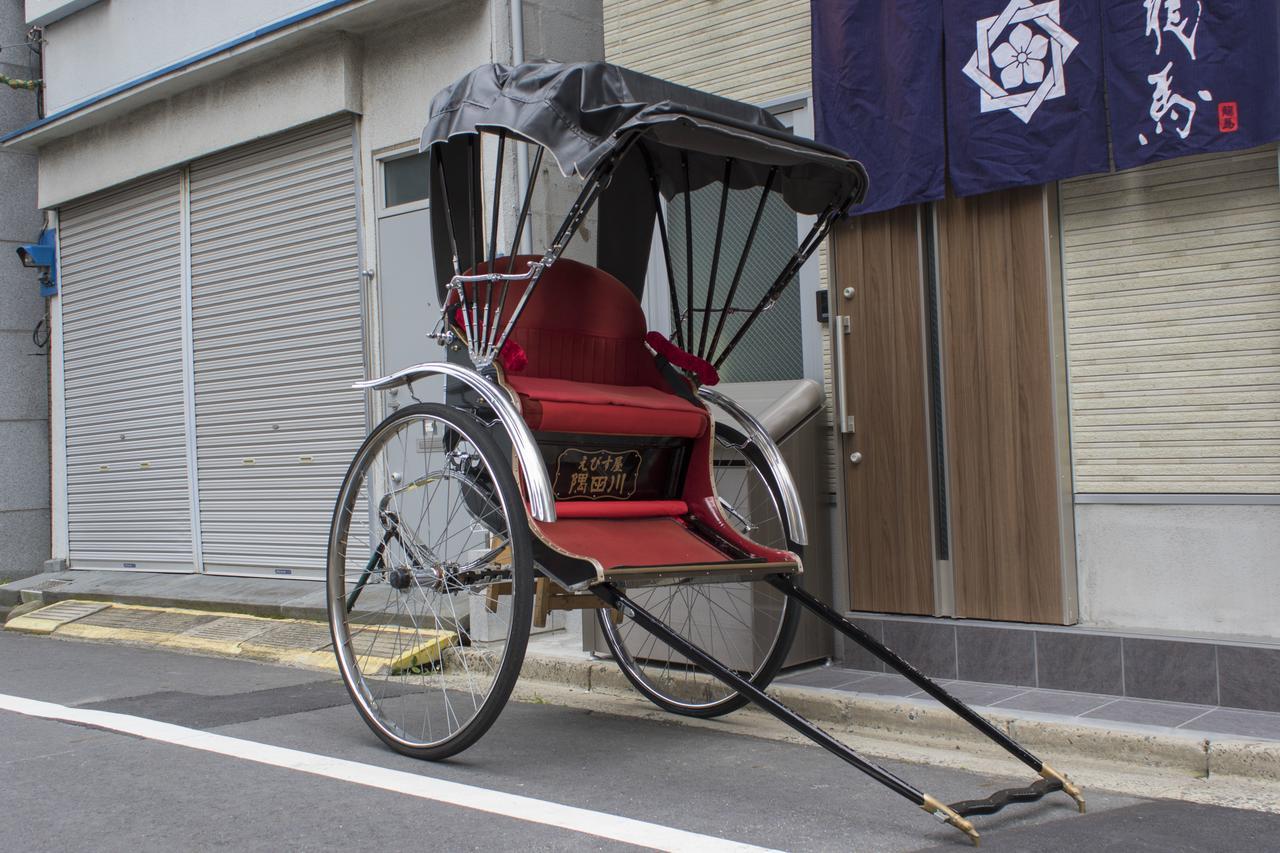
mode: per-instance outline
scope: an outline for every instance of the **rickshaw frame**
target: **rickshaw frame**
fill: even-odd
[[[454,406],[469,393],[472,410],[492,413],[491,426],[509,441],[532,520],[547,524],[557,522],[557,496],[536,438],[502,379],[497,364],[526,303],[543,276],[556,265],[613,178],[616,169],[644,135],[643,127],[624,124],[598,157],[585,155],[564,173],[580,173],[584,183],[547,249],[523,270],[514,270],[519,243],[531,208],[536,177],[545,145],[526,130],[494,121],[459,130],[447,98],[439,113],[455,125],[424,131],[423,148],[431,151],[433,221],[437,242],[442,229],[448,238],[448,261],[438,257],[440,319],[430,336],[446,347],[450,360],[426,362],[352,386],[363,391],[386,391],[432,377],[445,377]],[[765,583],[897,672],[1041,777],[1032,784],[997,792],[986,798],[945,804],[869,760],[801,716],[635,601],[622,581],[605,576],[567,582],[542,566],[541,573],[571,593],[595,595],[603,606],[616,610],[727,687],[855,768],[978,843],[978,834],[968,817],[994,813],[1011,804],[1033,801],[1060,790],[1072,798],[1082,813],[1086,807],[1080,790],[1069,780],[831,606],[800,587],[791,576],[764,568],[720,579],[689,574],[688,583],[749,579]],[[718,368],[760,314],[765,312],[866,188],[852,179],[849,192],[837,193],[815,214],[816,220],[763,297],[722,350],[717,349],[767,198],[785,178],[776,164],[752,184],[763,189],[728,296],[707,348],[729,187],[733,179],[734,157],[725,156],[711,283],[699,329],[695,329],[692,249],[688,254],[686,311],[673,319],[677,340]],[[778,446],[760,422],[725,395],[690,380],[696,397],[726,413],[762,456],[775,483],[792,539],[800,546],[809,542],[799,492]],[[538,145],[532,176],[524,191],[510,252],[503,256],[497,250],[503,154],[507,139]],[[478,137],[481,131],[497,134],[497,168],[488,241],[477,227],[481,207],[474,166],[464,179],[449,174],[442,143],[463,135],[470,158],[479,163]],[[736,134],[754,134],[798,149],[807,147],[829,159],[848,157],[817,145],[789,139],[770,126],[751,126],[726,116],[686,107],[681,114],[684,121],[714,123]],[[649,151],[642,147],[674,307],[679,305],[658,175]],[[558,70],[534,63],[527,67],[493,66],[499,84]],[[678,152],[684,176],[685,222],[692,222],[688,206],[693,190],[688,152]],[[466,187],[466,214],[460,221],[449,204],[451,188]],[[501,309],[514,282],[524,287],[514,312],[504,320]],[[462,251],[458,222],[465,223],[470,251]],[[491,298],[500,286],[499,308],[490,314]],[[461,109],[479,109],[474,102],[463,99]],[[353,595],[358,594],[370,572],[367,568]],[[472,73],[486,84],[484,67]],[[496,271],[505,258],[508,271]],[[485,272],[474,271],[487,260]]]

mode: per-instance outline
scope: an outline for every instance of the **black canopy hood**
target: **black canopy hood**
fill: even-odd
[[[455,137],[500,129],[544,147],[556,160],[563,175],[586,177],[612,152],[638,134],[650,156],[655,158],[663,194],[669,198],[687,189],[680,161],[682,151],[688,159],[690,190],[721,180],[725,157],[737,160],[731,184],[736,190],[764,184],[772,167],[778,167],[776,188],[790,207],[801,214],[818,214],[833,205],[838,209],[862,199],[867,177],[862,166],[839,151],[793,135],[767,110],[679,85],[604,62],[562,63],[540,60],[517,65],[489,64],[476,68],[439,93],[431,103],[419,150],[424,150]]]

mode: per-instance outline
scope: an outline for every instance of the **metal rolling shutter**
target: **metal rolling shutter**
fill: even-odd
[[[194,569],[183,377],[181,227],[179,176],[172,173],[139,182],[60,209],[59,223],[66,441],[69,556],[72,567],[189,570]]]
[[[356,191],[351,123],[345,119],[268,139],[193,164],[190,170],[191,256],[198,473],[202,550],[206,572],[295,574],[322,571],[330,516],[345,469],[365,430],[364,397],[348,387],[363,376],[361,294],[358,264]]]
[[[1271,146],[1251,151],[1174,160],[1116,174],[1064,182],[1062,190],[1064,264],[1067,295],[1072,441],[1076,493],[1280,494],[1280,188],[1277,184],[1277,149]]]

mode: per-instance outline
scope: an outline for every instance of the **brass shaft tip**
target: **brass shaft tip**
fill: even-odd
[[[1046,764],[1042,764],[1040,775],[1044,778],[1058,781],[1062,785],[1062,790],[1076,802],[1079,813],[1084,814],[1086,810],[1086,804],[1081,789],[1073,783],[1064,775]]]
[[[958,829],[969,837],[975,847],[980,845],[980,836],[971,822],[960,815],[951,808],[928,794],[923,794],[924,801],[921,805],[922,809],[941,821],[946,823]]]

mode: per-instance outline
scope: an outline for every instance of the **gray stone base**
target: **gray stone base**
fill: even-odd
[[[1273,712],[1280,711],[1280,644],[1222,637],[1167,636],[1078,627],[1058,627],[858,613],[853,621],[930,676],[939,679],[1079,692],[1134,699],[1167,701]],[[845,642],[839,660],[848,667],[873,672],[885,672],[883,664],[851,642]]]

